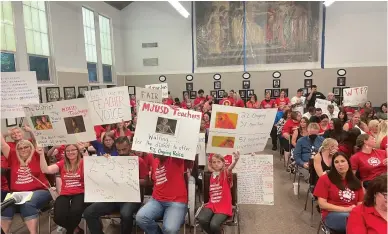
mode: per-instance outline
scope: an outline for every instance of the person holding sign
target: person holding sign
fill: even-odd
[[[229,178],[232,173],[232,171],[238,161],[240,157],[239,151],[238,153],[233,153],[234,159],[233,163],[227,168],[225,166],[225,160],[221,155],[217,154],[213,155],[211,162],[211,166],[213,171],[210,180],[209,198],[209,202],[203,206],[197,218],[201,227],[206,233],[211,234],[217,234],[221,233],[221,227],[228,217],[232,216],[232,198]]]
[[[365,132],[369,132],[369,130],[366,124],[360,120],[360,114],[357,110],[353,115],[351,119],[346,123],[344,124],[343,129],[343,130],[348,131],[353,128],[356,127],[360,128],[361,130]]]
[[[307,108],[315,106],[316,99],[326,99],[326,98],[321,92],[317,91],[317,85],[312,85],[311,92],[305,95],[307,101],[306,105],[306,109]]]
[[[102,139],[102,143],[96,140],[91,142],[91,144],[96,151],[96,154],[99,156],[103,156],[107,155],[114,156],[118,156],[118,152],[117,151],[114,143],[115,139],[114,135],[111,133],[104,133]]]

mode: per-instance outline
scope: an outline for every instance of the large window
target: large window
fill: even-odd
[[[96,34],[95,25],[94,12],[84,7],[82,9],[83,18],[84,38],[87,66],[89,78],[89,82],[98,82],[97,69],[97,61]]]
[[[44,1],[23,1],[23,9],[24,21],[26,37],[27,51],[29,58],[29,63],[30,71],[36,71],[38,81],[50,81],[50,56],[49,35],[47,23],[46,5]]]
[[[112,81],[112,71],[111,73],[112,65],[112,55],[111,36],[110,23],[110,19],[107,18],[103,16],[99,15],[100,40],[101,44],[101,56],[103,68],[103,81],[109,83],[113,82]]]
[[[16,42],[14,28],[13,14],[12,3],[9,1],[3,1],[0,3],[1,8],[0,10],[1,26],[0,24],[1,29],[0,33],[1,37],[1,65],[1,72],[16,72],[15,62]]]

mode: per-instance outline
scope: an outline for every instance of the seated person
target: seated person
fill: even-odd
[[[378,129],[378,133],[376,139],[376,146],[375,148],[383,150],[386,150],[387,148],[387,133],[388,135],[387,121],[383,121],[379,124]]]
[[[92,203],[89,207],[85,209],[84,214],[85,219],[91,234],[103,234],[102,227],[100,220],[100,216],[108,215],[118,211],[120,212],[121,224],[121,229],[120,233],[131,233],[133,224],[133,216],[138,210],[142,204],[141,202],[137,203],[125,202],[127,203],[119,202],[100,202],[98,203]],[[118,152],[119,156],[130,156],[131,147],[131,143],[127,137],[120,137],[116,139],[115,146]],[[148,172],[147,168],[142,158],[138,157],[139,163],[139,178],[140,186],[143,186],[147,184],[147,180]],[[143,194],[141,194],[141,198],[143,201]]]
[[[6,196],[9,191],[8,180],[6,174],[7,176],[7,171],[9,170],[8,161],[6,157],[2,155],[1,158],[1,201],[2,203]]]
[[[305,117],[302,117],[300,121],[300,125],[299,125],[298,129],[293,131],[291,143],[295,149],[296,143],[300,138],[308,135],[308,133],[307,128],[309,124],[309,120]]]
[[[331,168],[332,158],[335,153],[337,153],[338,149],[338,144],[336,140],[331,138],[326,138],[323,142],[317,153],[314,157],[314,167],[315,175],[313,176],[312,185],[315,185],[318,179],[318,178],[327,173]]]
[[[350,211],[362,202],[364,195],[360,181],[355,176],[352,172],[350,166],[350,162],[347,156],[342,153],[338,153],[333,156],[331,169],[328,174],[323,175],[319,178],[314,190],[314,196],[318,197],[318,204],[321,210],[322,219],[327,227],[337,232],[345,233],[346,229],[346,220]]]
[[[7,133],[4,137],[5,139],[8,135],[12,140],[13,141],[7,142],[11,149],[15,149],[17,142],[24,139],[24,133],[25,132],[29,133],[31,137],[31,138],[27,140],[31,141],[35,146],[35,138],[30,127],[24,125],[23,130],[21,128],[17,127],[11,128]],[[24,130],[24,132],[22,131]]]
[[[347,233],[352,234],[387,234],[387,174],[381,175],[372,180],[369,185],[365,195],[363,204],[356,207],[350,212],[347,223]]]
[[[313,154],[315,154],[321,146],[324,139],[322,136],[318,136],[318,135],[320,128],[318,124],[316,123],[310,123],[308,126],[308,136],[303,137],[298,140],[296,146],[294,150],[294,156],[295,162],[299,167],[299,172],[304,176],[305,180],[309,180],[309,161],[311,157],[312,159]]]
[[[291,154],[291,149],[290,144],[292,139],[291,138],[293,133],[299,126],[300,118],[299,120],[298,113],[291,110],[290,119],[287,119],[282,129],[281,136],[279,139],[283,149],[284,149],[284,160],[287,162]]]
[[[105,133],[107,134],[103,134],[102,138],[102,142],[96,141],[98,140],[92,141],[91,140],[91,144],[95,150],[97,156],[102,156],[107,155],[114,156],[118,156],[118,154],[117,150],[115,146],[115,139],[114,134],[110,133]]]

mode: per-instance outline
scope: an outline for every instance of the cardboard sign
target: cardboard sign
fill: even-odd
[[[22,105],[39,104],[39,97],[37,84],[37,80],[35,71],[29,72],[1,72],[1,118],[13,118],[24,117],[25,115]]]
[[[367,100],[368,86],[364,86],[362,87],[355,87],[344,89],[343,90],[343,106],[358,106],[359,104],[363,104],[367,102]]]
[[[133,140],[132,150],[133,150],[156,154],[190,160],[195,160],[196,151],[198,142],[200,125],[202,113],[190,110],[182,109],[161,104],[141,101],[139,109],[135,134]]]
[[[205,145],[205,133],[200,133],[199,136],[199,138],[197,146],[198,161],[198,165],[203,166],[207,165],[206,164],[206,160]]]
[[[153,89],[147,88],[136,87],[136,102],[137,110],[139,110],[140,102],[141,101],[157,103],[162,103],[163,98],[162,97],[162,91],[157,89]]]
[[[128,89],[125,85],[120,87],[118,87],[85,91],[85,98],[87,99],[92,119],[93,119],[93,124],[96,125],[111,124],[130,120],[132,119]]]
[[[168,84],[166,83],[162,83],[160,84],[155,84],[149,85],[145,85],[145,88],[151,89],[155,89],[163,91],[162,92],[162,98],[168,98]]]
[[[96,140],[96,137],[92,123],[86,99],[74,99],[70,100],[61,101],[28,106],[24,107],[25,117],[35,136],[37,142],[41,147],[70,144],[75,144],[78,142],[86,142]]]
[[[329,106],[327,105],[332,105],[332,103],[330,101],[322,99],[316,99],[315,106],[315,108],[320,108],[322,109],[322,113],[327,115],[330,116],[330,114],[327,107]],[[334,105],[334,116],[338,116],[339,110],[338,106],[336,105]]]
[[[263,151],[267,143],[268,137],[272,129],[277,109],[252,109],[218,105],[213,105],[212,110],[208,141],[206,152],[209,153],[218,153],[222,155],[227,155],[238,150],[241,154],[245,154]]]

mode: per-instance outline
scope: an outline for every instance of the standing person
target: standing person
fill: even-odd
[[[331,102],[331,105],[336,106],[337,106],[337,103],[335,101],[335,97],[334,93],[330,93],[332,92],[328,93],[327,98],[327,100]]]
[[[279,124],[280,120],[284,120],[283,117],[283,116],[285,112],[286,111],[282,111],[278,110],[276,114],[274,124],[271,131],[270,135],[272,142],[272,150],[275,151],[277,150],[278,131],[278,122]],[[284,125],[285,121],[280,122]],[[288,115],[288,110],[287,113]],[[281,130],[280,131],[281,133]]]
[[[185,92],[183,96],[183,99],[181,103],[181,108],[186,109],[190,109],[192,106],[192,101],[190,100],[188,92]]]
[[[291,105],[292,111],[296,111],[302,114],[304,113],[304,105],[305,97],[301,96],[303,95],[303,89],[301,88],[297,90],[297,94],[291,100]]]
[[[287,120],[282,129],[282,137],[280,138],[280,142],[284,151],[284,158],[286,162],[290,156],[291,148],[291,138],[293,133],[299,126],[300,119],[298,119],[298,113],[292,111],[291,114],[291,118],[288,120]]]
[[[316,99],[326,99],[326,98],[321,92],[317,91],[317,87],[316,85],[312,85],[311,92],[307,94],[306,95],[306,108],[313,107],[315,106]]]
[[[35,137],[33,133],[31,128],[29,126],[25,126],[24,125],[23,130],[21,128],[17,127],[12,128],[9,130],[8,131],[4,136],[5,139],[8,135],[10,137],[12,141],[5,142],[12,148],[10,149],[15,149],[16,145],[19,141],[24,139],[24,133],[25,132],[29,134],[31,138],[29,139],[28,140],[34,144],[32,145],[36,145]],[[22,131],[24,130],[24,132]]]
[[[280,93],[280,95],[277,99],[276,97],[275,103],[275,107],[280,108],[278,109],[283,109],[285,105],[286,106],[289,106],[290,102],[289,98],[286,95],[285,91],[283,89]]]
[[[213,98],[211,95],[208,95],[206,98],[207,101],[204,103],[202,112],[204,113],[208,112],[212,110]]]
[[[265,99],[261,101],[260,105],[260,109],[276,108],[275,107],[275,102],[272,98],[271,100],[271,94],[270,92],[266,92],[265,97]],[[279,109],[282,110],[284,109]]]
[[[130,95],[130,107],[135,108],[136,108],[137,103],[136,102],[136,96],[134,95]]]
[[[198,95],[194,101],[194,105],[193,108],[195,108],[200,107],[202,110],[202,107],[206,100],[204,96],[204,92],[201,88],[198,92]]]
[[[84,216],[85,219],[91,234],[103,234],[102,228],[102,224],[100,221],[100,217],[106,215],[119,211],[121,220],[120,233],[131,233],[133,224],[133,216],[138,210],[141,207],[142,203],[132,202],[98,202],[92,204],[84,210]],[[127,156],[131,154],[131,143],[127,137],[121,137],[116,140],[115,145],[120,156]],[[139,181],[141,187],[147,184],[148,170],[146,165],[143,159],[137,156],[129,156],[132,157],[136,157],[139,161]],[[141,193],[141,200],[143,201],[144,194]]]
[[[260,106],[260,104],[257,99],[257,95],[255,94],[253,94],[250,98],[250,100],[246,103],[246,107],[249,108],[258,109]]]
[[[239,94],[240,93],[235,92],[233,96],[234,98],[236,108],[237,107],[245,107],[244,101],[242,100]]]

